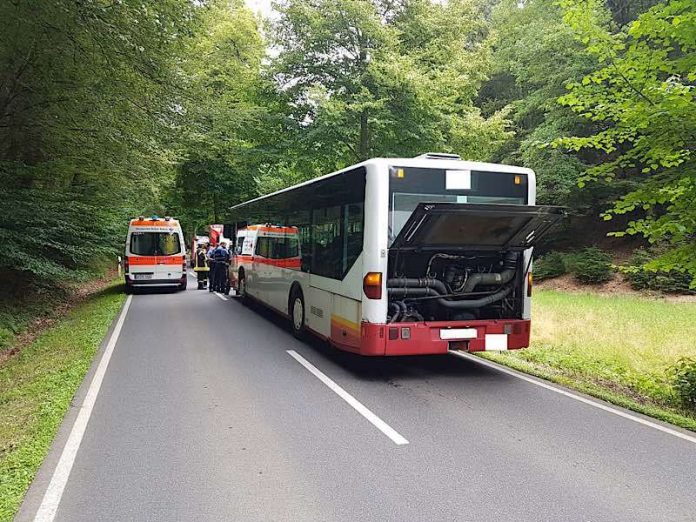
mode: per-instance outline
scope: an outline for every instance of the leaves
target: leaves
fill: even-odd
[[[642,14],[625,28],[617,31],[607,24],[607,14],[600,2],[583,2],[568,0],[561,2],[565,20],[596,61],[596,68],[579,82],[571,83],[569,93],[559,98],[559,102],[593,122],[601,122],[605,127],[587,136],[562,137],[554,141],[556,146],[576,151],[599,149],[613,158],[590,168],[584,173],[583,182],[589,182],[604,178],[610,180],[617,176],[636,176],[642,181],[638,187],[616,201],[609,214],[625,214],[640,209],[646,216],[629,222],[626,233],[642,235],[651,242],[668,241],[675,249],[657,260],[655,266],[667,270],[677,268],[689,270],[696,282],[696,265],[682,254],[693,250],[696,237],[696,181],[695,175],[696,109],[694,87],[688,77],[693,73],[696,44],[696,6],[691,2],[677,0],[661,3]]]
[[[472,104],[480,80],[485,79],[485,50],[483,42],[487,28],[482,20],[479,3],[467,0],[457,0],[441,5],[422,0],[385,4],[370,0],[289,0],[279,5],[279,19],[274,26],[274,43],[279,53],[272,66],[274,76],[296,111],[291,115],[302,135],[312,140],[299,139],[306,147],[302,155],[319,160],[315,171],[330,170],[375,156],[410,156],[429,150],[459,152],[473,159],[486,159],[492,144],[505,138],[507,122],[502,112],[486,119]],[[322,161],[322,150],[330,151],[330,164]],[[461,31],[462,25],[470,27],[470,31]]]
[[[199,9],[184,0],[127,1],[112,3],[27,0],[0,4],[3,29],[0,33],[0,191],[5,204],[0,231],[5,248],[0,253],[0,269],[39,280],[60,281],[82,274],[99,257],[118,253],[129,215],[160,209],[158,202],[161,187],[170,175],[174,157],[169,146],[177,121],[176,105],[180,95],[176,79],[177,60],[192,29]]]

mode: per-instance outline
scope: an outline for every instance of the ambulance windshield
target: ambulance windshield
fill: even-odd
[[[147,256],[166,255],[175,255],[181,253],[181,247],[178,233],[158,232],[133,232],[131,236],[130,245],[131,254]]]

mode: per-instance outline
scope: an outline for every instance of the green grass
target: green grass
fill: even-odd
[[[38,318],[47,319],[54,319],[60,316],[70,306],[75,303],[76,291],[84,288],[85,283],[93,283],[98,280],[107,280],[115,275],[115,263],[113,259],[102,258],[93,260],[89,267],[81,277],[74,281],[69,281],[52,285],[48,283],[38,284],[23,279],[15,273],[6,271],[0,270],[0,357],[3,350],[10,348],[15,344],[17,336],[34,326],[33,322]]]
[[[672,388],[667,369],[681,357],[696,358],[696,303],[677,303],[631,296],[566,293],[548,290],[535,292],[532,316],[532,341],[529,349],[499,354],[484,354],[486,358],[575,388],[590,394],[696,431],[696,412],[682,408]]]
[[[75,393],[82,381],[100,344],[124,299],[120,285],[114,284],[89,298],[71,311],[53,327],[45,331],[33,342],[0,366],[0,521],[11,521],[26,491],[49,449],[54,437]]]

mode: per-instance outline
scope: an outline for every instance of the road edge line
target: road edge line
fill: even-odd
[[[562,395],[588,405],[616,415],[663,432],[690,442],[696,444],[696,437],[679,431],[636,415],[601,402],[599,400],[586,397],[526,375],[496,363],[477,357],[473,355],[455,351],[449,351],[450,354],[498,371]]]
[[[132,295],[128,295],[107,345],[103,353],[76,418],[45,493],[34,518],[34,522],[53,522],[57,511],[66,485],[95,403],[109,363],[122,328],[132,300]]]
[[[398,445],[405,445],[410,443],[405,438],[375,414],[361,403],[334,381],[322,372],[294,350],[286,350],[286,352],[335,393],[352,407],[385,435]]]

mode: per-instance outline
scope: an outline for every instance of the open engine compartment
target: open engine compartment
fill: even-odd
[[[523,266],[526,252],[563,215],[560,208],[517,205],[454,203],[419,203],[413,211],[390,245],[387,270],[388,322],[451,321],[486,319],[521,319],[526,289],[525,279],[529,266]]]
[[[519,319],[522,315],[525,269],[521,252],[515,251],[500,252],[480,251],[403,251],[393,248],[389,253],[387,288],[388,296],[388,322],[436,321],[488,319]]]

